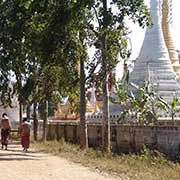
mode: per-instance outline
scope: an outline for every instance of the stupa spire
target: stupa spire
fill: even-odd
[[[170,102],[172,101],[173,96],[177,95],[180,96],[179,87],[179,86],[176,80],[176,75],[172,67],[172,66],[167,48],[165,42],[162,30],[162,15],[161,10],[162,5],[160,0],[151,0],[150,3],[150,10],[152,15],[153,21],[154,24],[152,28],[147,28],[145,34],[144,40],[141,48],[139,56],[136,61],[134,68],[134,69],[130,75],[130,82],[134,83],[140,86],[142,86],[143,82],[148,81],[150,82],[150,84],[157,93],[165,99]]]

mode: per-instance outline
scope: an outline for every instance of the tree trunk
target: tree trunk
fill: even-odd
[[[104,80],[103,81],[103,117],[102,134],[102,142],[103,150],[107,152],[108,154],[111,151],[110,146],[111,146],[110,143],[110,127],[109,110],[109,100],[108,83],[108,75],[106,75]]]
[[[19,101],[19,122],[21,125],[22,121],[23,108],[22,101],[22,97],[21,99],[22,96],[20,92],[18,99]],[[18,73],[16,74],[17,78],[18,85],[18,89],[21,93],[22,87],[22,80],[21,75],[20,77]]]
[[[86,111],[86,107],[85,90],[85,77],[84,66],[84,62],[81,58],[80,63],[80,144],[82,149],[87,149],[88,147],[88,139],[87,128],[87,124],[85,115]]]
[[[31,105],[27,104],[26,111],[27,118],[29,121],[30,117],[30,106]]]
[[[35,102],[33,108],[33,130],[34,140],[37,141],[38,137],[38,109],[37,102]]]
[[[19,121],[21,125],[22,121],[22,115],[23,111],[22,113],[23,107],[23,106],[21,102],[21,100],[19,100]]]
[[[102,144],[103,150],[107,152],[108,153],[111,151],[110,146],[110,128],[109,111],[109,102],[108,77],[108,61],[106,53],[108,49],[107,42],[107,35],[105,31],[102,38],[102,70],[104,78],[103,79],[103,115],[102,132]],[[103,0],[103,28],[107,29],[107,0]]]
[[[48,102],[46,99],[45,104],[45,111],[43,125],[43,137],[42,138],[44,142],[46,141],[47,133],[47,127],[48,113]]]

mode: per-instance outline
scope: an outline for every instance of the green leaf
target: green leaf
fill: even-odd
[[[24,7],[28,10],[29,9],[31,5],[34,0],[28,0],[24,3]]]

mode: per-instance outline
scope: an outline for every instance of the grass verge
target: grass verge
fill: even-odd
[[[86,151],[81,151],[80,147],[77,145],[70,144],[62,140],[60,141],[48,141],[45,143],[40,142],[32,143],[32,147],[41,151],[65,158],[76,163],[79,163],[83,165],[98,170],[96,171],[101,171],[117,175],[118,176],[126,175],[129,179],[136,180],[180,180],[180,164],[172,162],[166,159],[163,154],[162,154],[157,151],[151,151],[145,148],[143,150],[139,155],[132,154],[124,155],[126,154],[118,155],[113,155],[115,154],[110,155],[104,154],[98,150],[90,149]]]

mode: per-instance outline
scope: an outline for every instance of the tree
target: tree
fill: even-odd
[[[84,33],[80,33],[80,42],[82,49],[81,53],[80,54],[80,134],[81,132],[80,139],[80,144],[82,149],[87,149],[88,147],[88,139],[87,128],[86,115],[85,117],[86,111],[86,92],[85,85],[86,81],[85,68],[85,62],[84,62],[87,58],[87,51],[84,43],[84,39],[86,39],[82,36],[85,35]]]
[[[145,5],[143,0],[133,1],[135,0],[126,1],[114,0],[107,2],[107,0],[95,0],[93,6],[94,14],[96,17],[97,26],[94,26],[92,22],[91,25],[88,25],[90,30],[94,33],[95,37],[95,42],[94,44],[96,48],[99,55],[98,57],[99,63],[101,66],[99,74],[102,80],[103,98],[103,128],[102,133],[103,140],[102,138],[103,149],[108,152],[110,152],[110,128],[109,115],[108,102],[109,104],[108,79],[109,73],[115,68],[118,61],[117,55],[120,54],[121,58],[125,58],[130,55],[127,49],[127,39],[126,37],[128,33],[128,29],[125,21],[127,17],[134,22],[138,22],[140,26],[144,27],[146,25],[151,25],[150,17],[150,13]],[[92,68],[97,67],[95,64]]]
[[[61,95],[68,95],[69,93],[76,94],[77,84],[78,80],[77,75],[78,75],[76,67],[78,54],[77,44],[76,42],[77,38],[73,28],[75,26],[71,20],[72,18],[71,7],[73,3],[54,1],[46,1],[42,0],[38,1],[31,0],[19,1],[12,0],[10,1],[4,1],[0,3],[0,8],[2,11],[0,25],[1,33],[0,33],[2,57],[1,56],[2,72],[6,79],[10,79],[9,74],[15,74],[15,89],[19,97],[20,102],[27,104],[44,100],[45,102],[54,96],[54,92],[59,88]],[[70,101],[73,99],[73,95],[71,95]],[[3,82],[7,84],[8,80]],[[58,76],[55,75],[58,71]],[[66,15],[69,15],[68,19]]]
[[[119,100],[120,101],[116,101],[112,99],[113,100],[111,101],[124,107],[120,117],[119,122],[126,123],[135,123],[135,122],[142,125],[156,125],[159,115],[160,110],[168,110],[169,106],[167,102],[160,97],[154,92],[153,91],[149,84],[146,82],[143,87],[140,87],[131,83],[129,86],[133,86],[136,90],[136,96],[134,96],[133,92],[128,92],[128,88],[121,82],[118,82],[116,86],[117,96],[118,94]]]
[[[180,108],[179,110],[178,105],[179,101],[177,97],[173,97],[172,101],[169,106],[169,103],[167,107],[167,108],[170,113],[172,120],[172,121],[175,126],[175,118],[174,120],[176,113],[179,113],[180,112]]]
[[[23,56],[21,43],[22,39],[21,36],[22,34],[22,29],[24,29],[23,24],[24,26],[24,21],[23,17],[20,21],[20,17],[23,11],[23,8],[19,8],[15,11],[14,7],[17,3],[10,1],[8,2],[4,1],[0,3],[0,8],[2,12],[1,14],[0,21],[0,26],[1,34],[0,32],[1,50],[1,64],[5,63],[2,69],[2,72],[6,71],[7,78],[9,79],[12,70],[16,78],[17,83],[16,87],[21,88],[22,84],[22,78],[21,74],[23,74],[25,70],[24,69],[25,64]],[[21,110],[20,112],[20,122],[22,119]],[[21,102],[21,96],[18,97],[19,101]],[[17,12],[20,12],[19,16],[18,17]],[[19,27],[21,30],[17,30]],[[21,104],[20,106],[20,111],[21,109]],[[4,94],[1,95],[4,96]],[[8,66],[9,68],[6,67]]]
[[[73,1],[68,3],[64,1],[63,3],[58,1],[54,4],[52,4],[51,11],[49,11],[49,22],[44,33],[41,43],[42,50],[41,51],[41,56],[44,61],[49,64],[55,64],[59,66],[63,67],[63,77],[67,77],[63,79],[61,85],[58,90],[59,90],[61,95],[65,95],[70,94],[70,100],[77,100],[76,90],[77,84],[79,81],[78,73],[79,69],[78,64],[80,63],[81,67],[81,71],[80,75],[81,81],[80,85],[81,87],[81,96],[80,100],[81,106],[81,114],[80,112],[81,120],[81,133],[82,131],[81,142],[82,148],[87,148],[88,145],[87,140],[87,125],[85,119],[85,111],[86,106],[85,101],[85,85],[84,62],[87,58],[85,49],[85,45],[83,43],[84,39],[86,39],[86,36],[82,35],[83,29],[87,20],[85,16],[85,10],[91,3],[91,1],[82,1]]]
[[[31,18],[38,12],[39,6],[33,2],[33,8],[31,8],[31,11],[28,11],[30,5],[30,1],[10,0],[12,1],[1,1],[0,6],[1,12],[2,10],[0,21],[0,27],[1,31],[0,35],[1,43],[1,64],[5,64],[2,67],[1,73],[8,78],[8,81],[12,81],[12,76],[14,76],[14,94],[18,96],[20,107],[20,124],[22,121],[22,106],[23,104],[28,106],[33,103],[33,99],[37,94],[32,97],[33,91],[36,84],[33,80],[32,75],[34,72],[34,66],[37,59],[36,57],[37,55],[31,45],[35,45],[35,39],[37,43],[38,38],[37,34],[38,30],[32,32],[32,26],[30,26],[31,22],[32,22]],[[6,92],[2,92],[3,97]],[[31,36],[36,33],[36,36]],[[39,3],[43,3],[40,0]],[[41,4],[41,10],[43,5]]]

